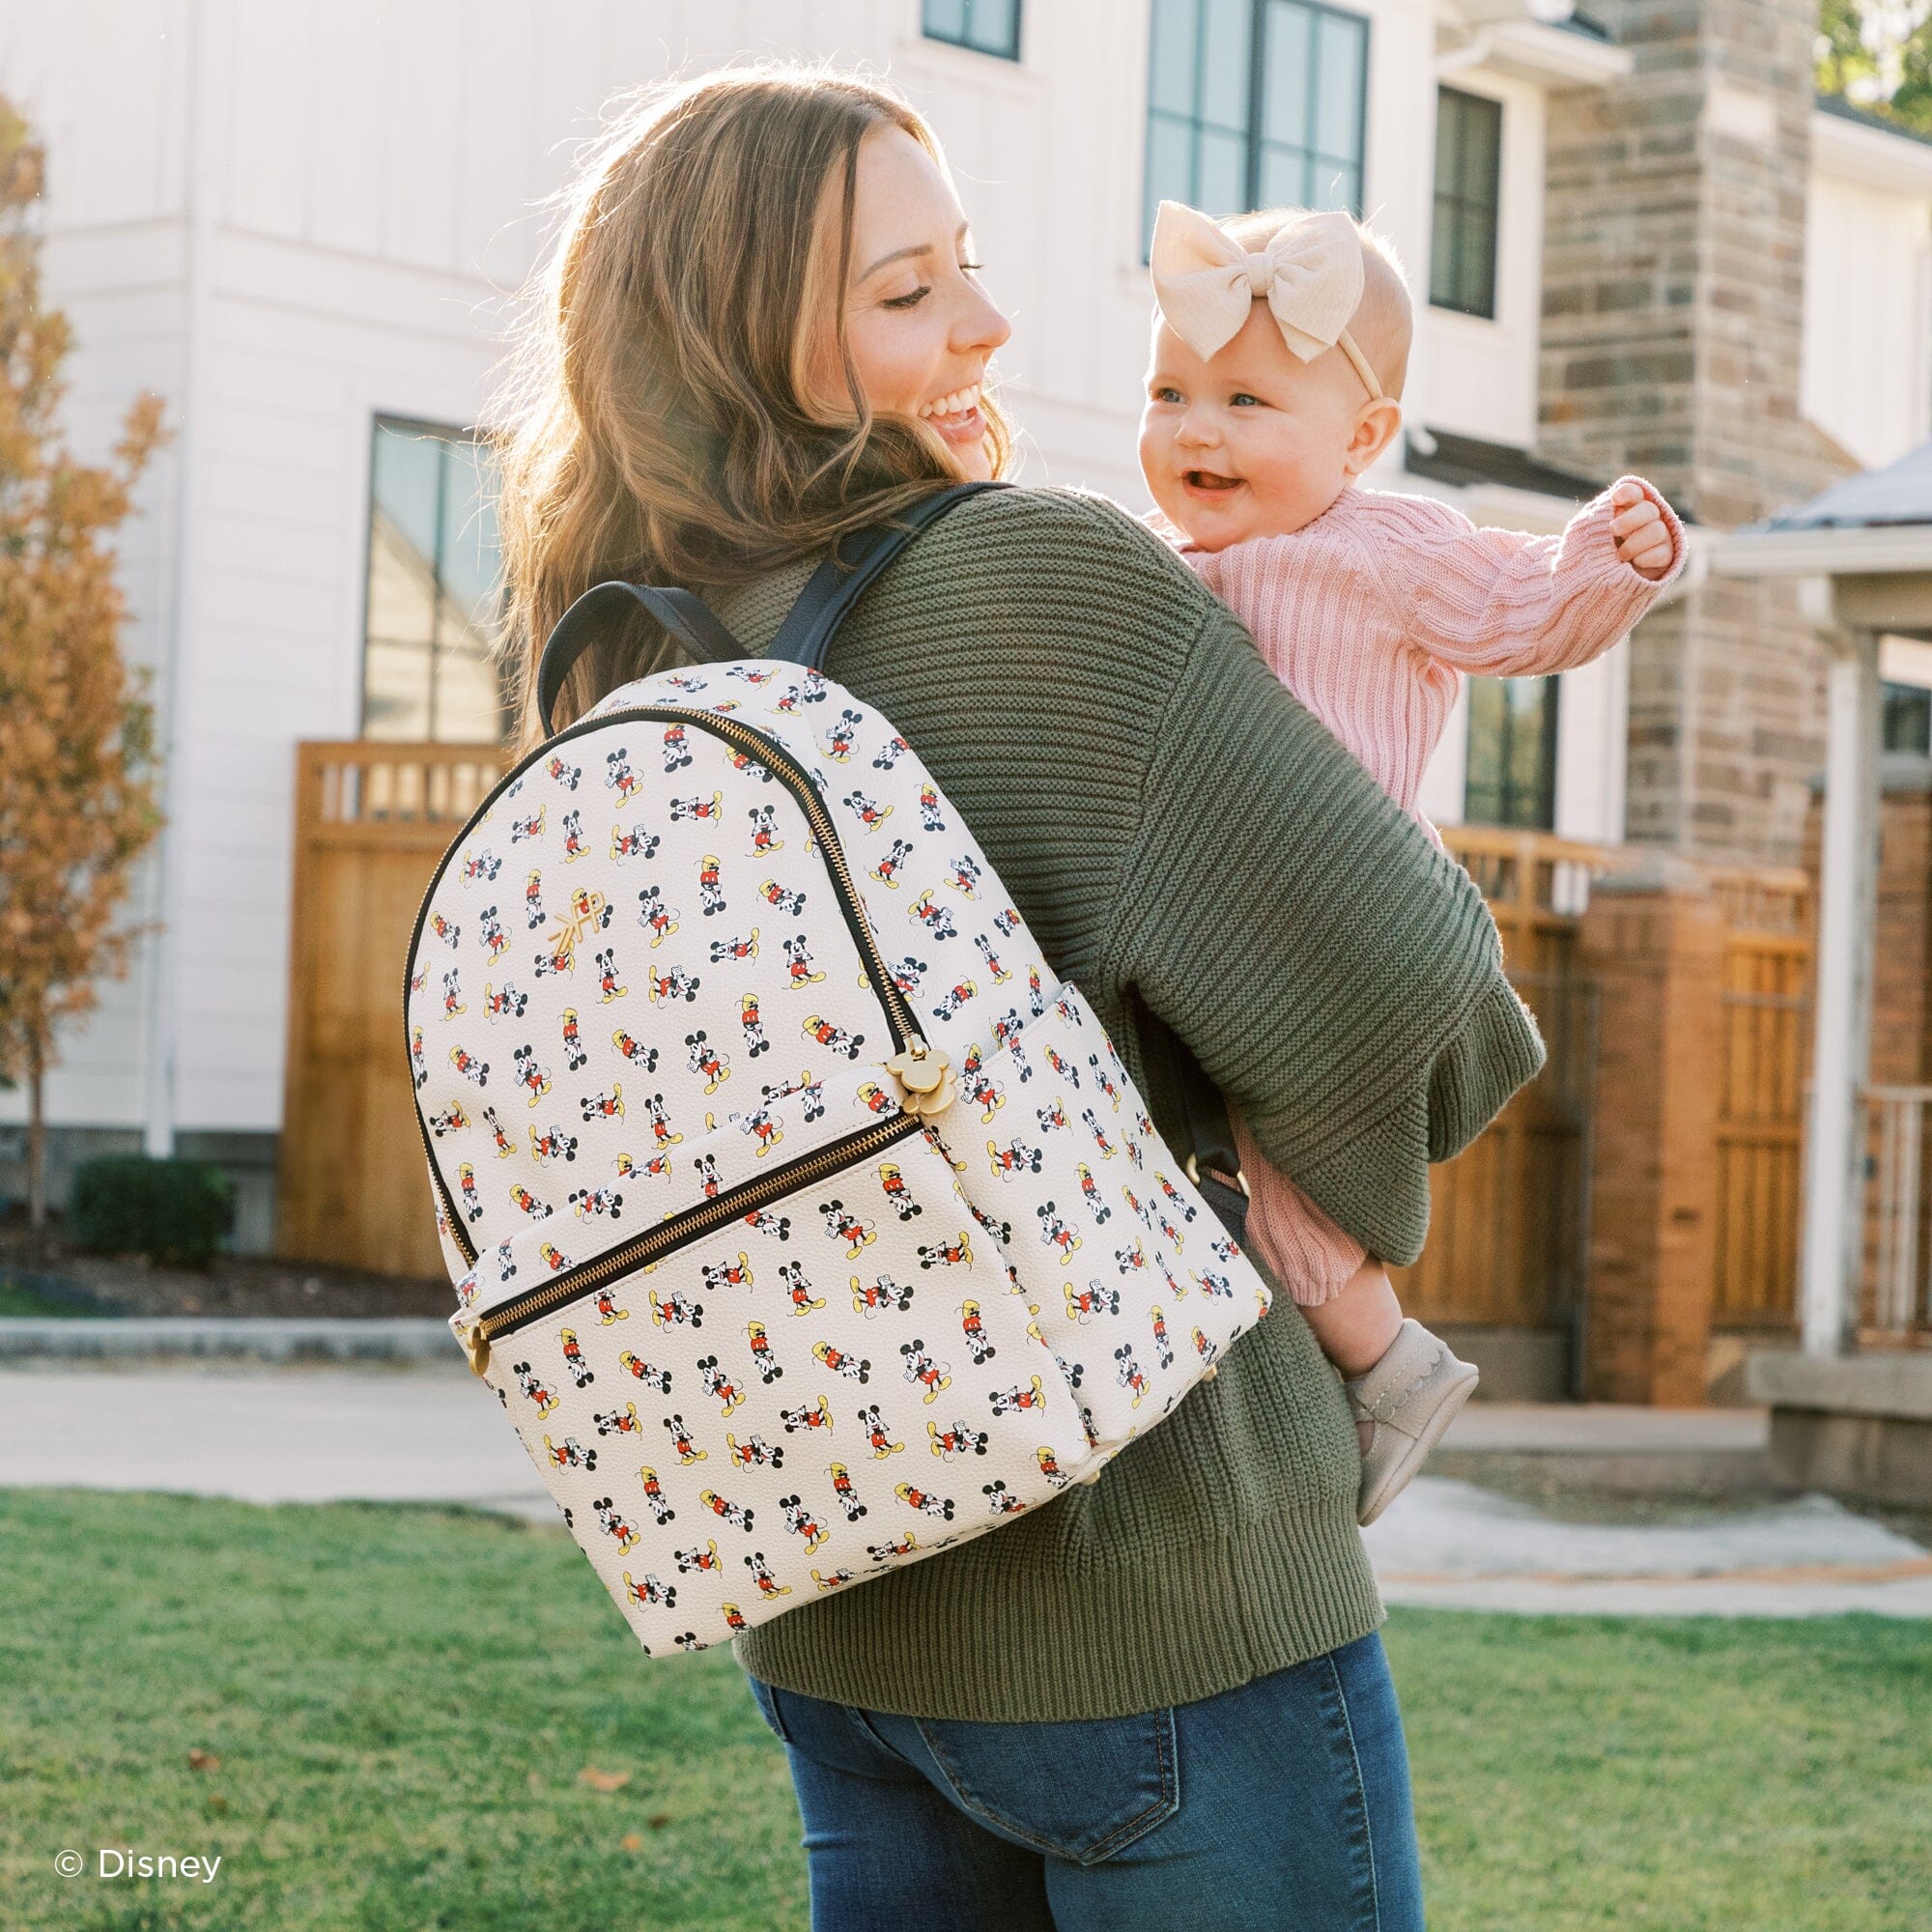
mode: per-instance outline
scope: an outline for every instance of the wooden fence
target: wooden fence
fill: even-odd
[[[1726,920],[1716,1268],[1712,1322],[1716,1328],[1787,1330],[1795,1325],[1802,1179],[1801,1147],[1813,930],[1813,895],[1804,872],[1707,868]]]
[[[435,1277],[442,1271],[407,1068],[403,1010],[404,959],[416,913],[438,860],[456,831],[500,775],[504,754],[491,745],[385,744],[369,741],[298,745],[289,1033],[278,1181],[278,1245],[283,1253],[401,1275]]]
[[[1617,862],[1614,851],[1539,834],[1463,826],[1443,829],[1444,841],[1483,890],[1497,923],[1512,981],[1536,1016],[1549,1053],[1543,1073],[1515,1098],[1488,1132],[1458,1158],[1433,1171],[1430,1242],[1415,1266],[1392,1271],[1407,1311],[1426,1322],[1544,1328],[1562,1324],[1582,1296],[1588,1200],[1589,1122],[1596,1054],[1596,988],[1575,969],[1577,932],[1592,878]]]
[[[1537,1017],[1549,1052],[1546,1068],[1472,1149],[1434,1171],[1431,1241],[1415,1267],[1395,1271],[1406,1306],[1424,1321],[1548,1328],[1567,1325],[1581,1301],[1586,1263],[1597,1012],[1596,988],[1576,967],[1578,933],[1593,879],[1630,863],[1631,853],[1533,834],[1466,827],[1444,829],[1444,841],[1481,886],[1497,922],[1513,981]],[[1788,1328],[1795,1322],[1802,1110],[1812,918],[1809,882],[1798,871],[1705,868],[1725,918],[1722,1081],[1719,1124],[1718,1255],[1713,1292],[1714,1325],[1722,1328]]]
[[[505,757],[493,746],[309,742],[298,747],[292,978],[279,1197],[281,1251],[410,1276],[441,1272],[404,1055],[401,977],[410,932],[438,857],[501,772]],[[1577,967],[1578,929],[1593,879],[1627,861],[1625,853],[1534,834],[1454,827],[1444,840],[1487,894],[1515,983],[1536,1014],[1549,1052],[1546,1068],[1471,1150],[1435,1172],[1431,1242],[1417,1265],[1397,1272],[1406,1305],[1425,1321],[1544,1328],[1565,1324],[1581,1300],[1587,1236],[1591,1114],[1596,1062],[1596,987]],[[1803,874],[1714,873],[1728,928],[1716,1318],[1720,1327],[1788,1326],[1795,1304],[1800,1115],[1811,906]]]

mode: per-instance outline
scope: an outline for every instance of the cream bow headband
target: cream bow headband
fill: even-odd
[[[1231,341],[1247,320],[1253,300],[1265,299],[1291,351],[1305,363],[1332,346],[1346,355],[1375,400],[1385,392],[1347,327],[1365,288],[1361,245],[1351,219],[1344,213],[1308,214],[1286,223],[1260,252],[1245,252],[1209,216],[1166,199],[1159,204],[1151,251],[1151,277],[1162,316],[1183,341],[1206,360]]]

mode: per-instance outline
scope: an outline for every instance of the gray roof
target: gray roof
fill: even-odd
[[[1838,483],[1808,501],[1780,512],[1752,526],[1766,531],[1932,524],[1932,441],[1883,469],[1862,472]]]

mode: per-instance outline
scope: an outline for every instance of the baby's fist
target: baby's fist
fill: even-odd
[[[1666,575],[1675,560],[1675,543],[1657,504],[1637,482],[1626,480],[1616,485],[1611,496],[1612,518],[1611,528],[1617,539],[1616,555],[1653,582]]]

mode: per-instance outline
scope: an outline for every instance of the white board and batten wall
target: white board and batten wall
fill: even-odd
[[[136,389],[158,390],[177,437],[156,458],[121,544],[132,657],[155,667],[169,757],[166,834],[133,911],[164,927],[65,1046],[48,1096],[56,1125],[118,1131],[159,1151],[181,1135],[272,1136],[281,1122],[295,743],[358,731],[372,422],[380,414],[464,426],[484,419],[499,356],[503,298],[533,260],[543,230],[533,205],[561,184],[602,103],[618,89],[751,52],[802,53],[885,70],[929,116],[945,143],[1013,339],[1001,358],[1025,433],[1026,475],[1145,501],[1132,456],[1150,311],[1141,233],[1149,0],[1030,0],[1019,65],[923,40],[918,0],[156,0],[0,1],[0,81],[48,143],[45,279],[77,332],[68,419],[80,451],[99,455]],[[1510,64],[1463,68],[1453,83],[1506,102],[1497,316],[1492,323],[1423,310],[1408,399],[1411,417],[1506,443],[1534,441],[1542,163],[1542,88]],[[1370,23],[1364,204],[1426,289],[1440,10],[1430,0],[1352,0]],[[1615,656],[1567,692],[1561,711],[1558,830],[1600,838],[1621,833],[1622,676]],[[1455,732],[1426,800],[1445,821],[1461,815]],[[16,1094],[0,1095],[0,1123],[21,1117]]]

